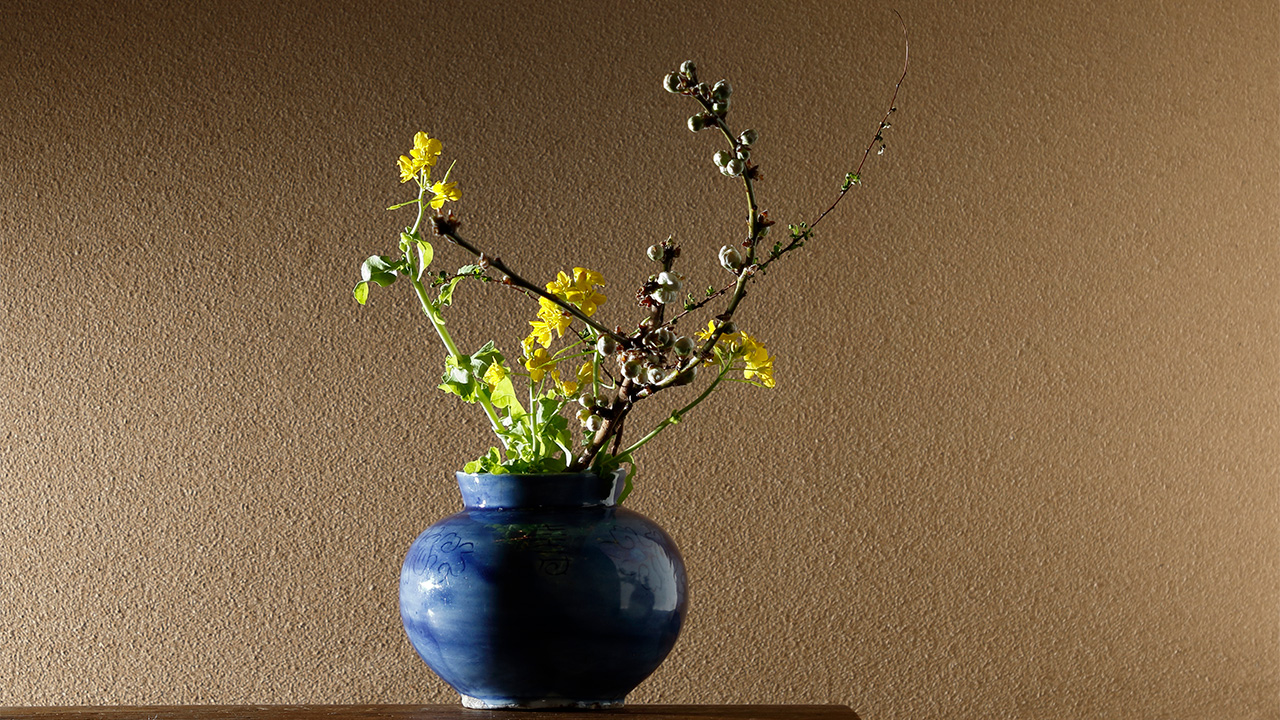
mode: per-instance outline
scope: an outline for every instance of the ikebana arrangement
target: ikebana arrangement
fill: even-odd
[[[735,132],[728,121],[733,91],[728,81],[703,82],[693,62],[685,62],[662,80],[666,91],[689,98],[698,107],[686,122],[692,132],[710,131],[726,141],[711,157],[720,174],[740,181],[749,209],[744,236],[701,255],[725,273],[723,282],[695,293],[679,268],[683,250],[671,238],[648,247],[649,271],[623,296],[639,308],[639,319],[622,325],[602,322],[607,280],[595,270],[574,266],[543,285],[531,281],[460,234],[460,220],[444,206],[462,199],[450,165],[439,180],[433,179],[444,147],[440,140],[418,131],[408,154],[399,157],[400,180],[416,184],[417,196],[390,209],[416,208],[416,220],[399,235],[399,254],[365,259],[353,296],[364,306],[373,287],[407,281],[433,330],[447,350],[439,389],[482,408],[499,442],[456,474],[466,509],[433,524],[414,541],[403,564],[400,588],[401,617],[416,652],[473,708],[605,707],[622,704],[627,693],[658,667],[675,643],[687,606],[685,567],[673,540],[648,518],[619,506],[630,491],[639,450],[729,381],[770,389],[775,385],[775,357],[738,319],[749,285],[762,279],[773,264],[812,241],[817,226],[861,180],[862,168],[873,152],[881,154],[906,66],[872,138],[855,167],[843,177],[835,201],[812,221],[788,225],[786,233],[770,233],[775,222],[759,205],[755,188],[763,176],[754,153],[761,137],[751,128]],[[537,301],[536,318],[513,360],[491,341],[467,353],[455,343],[444,318],[462,283],[492,283],[512,288]],[[636,405],[675,387],[706,383],[700,394],[627,443],[628,418]],[[472,261],[452,272],[435,269],[436,253],[428,234],[465,250]]]
[[[450,165],[442,180],[432,180],[444,143],[418,131],[408,155],[399,156],[400,182],[416,182],[418,197],[390,208],[417,207],[417,219],[400,234],[399,256],[371,256],[363,263],[353,296],[365,305],[372,286],[388,286],[403,277],[414,289],[427,320],[447,350],[440,390],[482,407],[500,443],[464,466],[467,473],[534,474],[590,471],[608,475],[626,463],[630,468],[622,500],[629,491],[639,449],[677,422],[729,380],[765,388],[775,387],[774,359],[761,341],[747,332],[737,318],[749,285],[764,276],[772,264],[811,241],[817,226],[861,178],[862,167],[872,152],[883,153],[891,115],[897,110],[892,101],[858,165],[844,177],[835,201],[813,221],[790,224],[784,236],[771,242],[773,221],[759,206],[755,187],[763,174],[752,156],[760,135],[750,128],[735,134],[728,121],[732,90],[729,82],[702,83],[691,60],[664,78],[665,90],[693,99],[700,109],[687,120],[690,131],[717,130],[727,144],[711,156],[720,174],[741,180],[748,206],[745,238],[719,248],[717,262],[730,279],[695,295],[676,266],[683,252],[672,238],[650,246],[646,254],[655,267],[633,292],[643,317],[629,325],[605,324],[596,313],[607,300],[603,274],[576,266],[542,286],[523,277],[499,258],[485,252],[459,233],[460,220],[443,206],[462,197]],[[514,363],[491,341],[468,354],[455,344],[444,318],[460,283],[468,281],[499,283],[523,293],[538,302],[537,315]],[[701,376],[710,376],[704,391],[629,444],[623,445],[628,416],[636,404],[669,389],[697,382]],[[424,230],[468,252],[474,261],[452,272],[431,269],[436,253]],[[701,327],[695,324],[694,313],[718,302],[720,310]],[[516,379],[524,381],[525,393],[516,390]]]

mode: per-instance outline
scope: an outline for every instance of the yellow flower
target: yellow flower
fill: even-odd
[[[771,388],[775,387],[775,381],[773,375],[773,358],[769,356],[766,348],[756,340],[743,332],[742,335],[744,340],[743,353],[743,358],[746,364],[743,372],[744,378],[749,380],[755,377],[759,377],[762,384],[766,387]]]
[[[562,381],[557,373],[554,377],[556,383],[562,394],[567,396],[577,394],[581,388],[584,391],[592,385],[594,374],[592,362],[588,360],[578,370],[575,380],[571,381]]]
[[[446,201],[456,201],[460,199],[460,191],[456,188],[457,182],[437,182],[431,186],[431,190],[434,194],[429,202],[432,208],[440,209]]]
[[[539,302],[540,306],[538,314],[539,318],[549,325],[554,328],[558,336],[563,337],[564,333],[572,323],[573,317],[562,310],[561,307],[545,298],[539,298]]]
[[[588,316],[593,315],[599,305],[603,304],[608,298],[595,290],[596,286],[604,286],[605,282],[603,277],[600,273],[583,268],[575,267],[571,278],[562,271],[558,273],[557,279],[547,284],[547,290],[578,307]]]
[[[507,373],[500,363],[494,362],[489,366],[482,379],[491,390],[495,389],[497,385],[507,378]]]
[[[768,388],[776,387],[773,372],[774,358],[769,356],[767,349],[760,342],[743,331],[721,334],[716,343],[717,356],[744,360],[743,375],[745,379],[759,378],[758,382]],[[709,339],[716,329],[716,323],[710,320],[707,330],[698,332],[699,337],[704,340]]]
[[[743,343],[744,332],[726,333],[721,334],[717,340],[716,345],[716,349],[720,351],[727,352],[731,354],[736,353]],[[717,323],[713,320],[708,323],[707,330],[698,332],[699,339],[708,340],[714,333],[717,328]]]
[[[528,355],[535,341],[544,348],[549,348],[554,337],[563,337],[565,331],[572,324],[572,317],[562,311],[560,307],[545,298],[539,298],[540,306],[538,314],[539,320],[529,322],[533,329],[528,337],[524,341],[526,355]]]
[[[433,167],[442,151],[443,145],[438,139],[431,138],[424,132],[417,132],[414,138],[414,147],[410,152],[410,156],[400,156],[399,161],[401,176],[401,183],[413,178],[424,168]]]
[[[546,373],[551,372],[554,378],[557,372],[557,362],[544,348],[537,348],[532,355],[526,358],[525,363],[526,368],[530,373],[530,380],[533,382],[540,382]]]

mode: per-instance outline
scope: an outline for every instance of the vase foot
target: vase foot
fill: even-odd
[[[602,701],[589,701],[575,700],[568,698],[549,698],[530,700],[500,699],[482,699],[460,694],[461,701],[464,707],[472,709],[490,709],[535,710],[561,708],[588,709],[596,709],[619,708],[624,706],[624,700]]]

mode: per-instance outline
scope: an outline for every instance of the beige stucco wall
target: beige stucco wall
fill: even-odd
[[[419,128],[443,138],[463,190],[463,231],[534,279],[580,263],[611,279],[604,318],[627,323],[645,246],[672,233],[685,244],[684,270],[697,285],[719,278],[712,253],[742,232],[742,193],[711,166],[714,139],[684,130],[689,103],[661,92],[660,77],[686,57],[735,86],[734,124],[760,130],[761,204],[785,224],[821,211],[878,119],[901,63],[901,34],[889,6],[860,3],[495,3],[463,2],[119,4],[17,1],[0,12],[0,704],[454,702],[406,643],[395,606],[399,561],[414,535],[458,505],[450,474],[489,444],[481,417],[430,390],[443,358],[404,287],[390,288],[359,309],[349,295],[363,256],[393,250],[403,217],[383,210],[406,197],[393,163]],[[661,522],[685,549],[693,589],[688,627],[668,663],[633,695],[634,702],[845,703],[868,719],[953,717],[1280,718],[1280,583],[1277,472],[1280,462],[1280,14],[1275,3],[903,2],[896,4],[911,30],[912,66],[883,155],[802,256],[782,262],[746,301],[743,323],[778,353],[776,390],[730,387],[645,453],[633,506]],[[514,293],[471,287],[450,321],[465,346],[492,337],[512,349],[534,308]]]

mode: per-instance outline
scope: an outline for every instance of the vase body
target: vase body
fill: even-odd
[[[492,475],[457,473],[465,509],[432,525],[413,542],[402,568],[400,591],[401,619],[414,648],[435,673],[461,694],[464,706],[482,708],[604,707],[621,704],[628,693],[658,667],[675,643],[685,615],[687,600],[684,564],[670,536],[643,515],[615,505],[623,474],[605,478],[590,474],[534,475]]]

